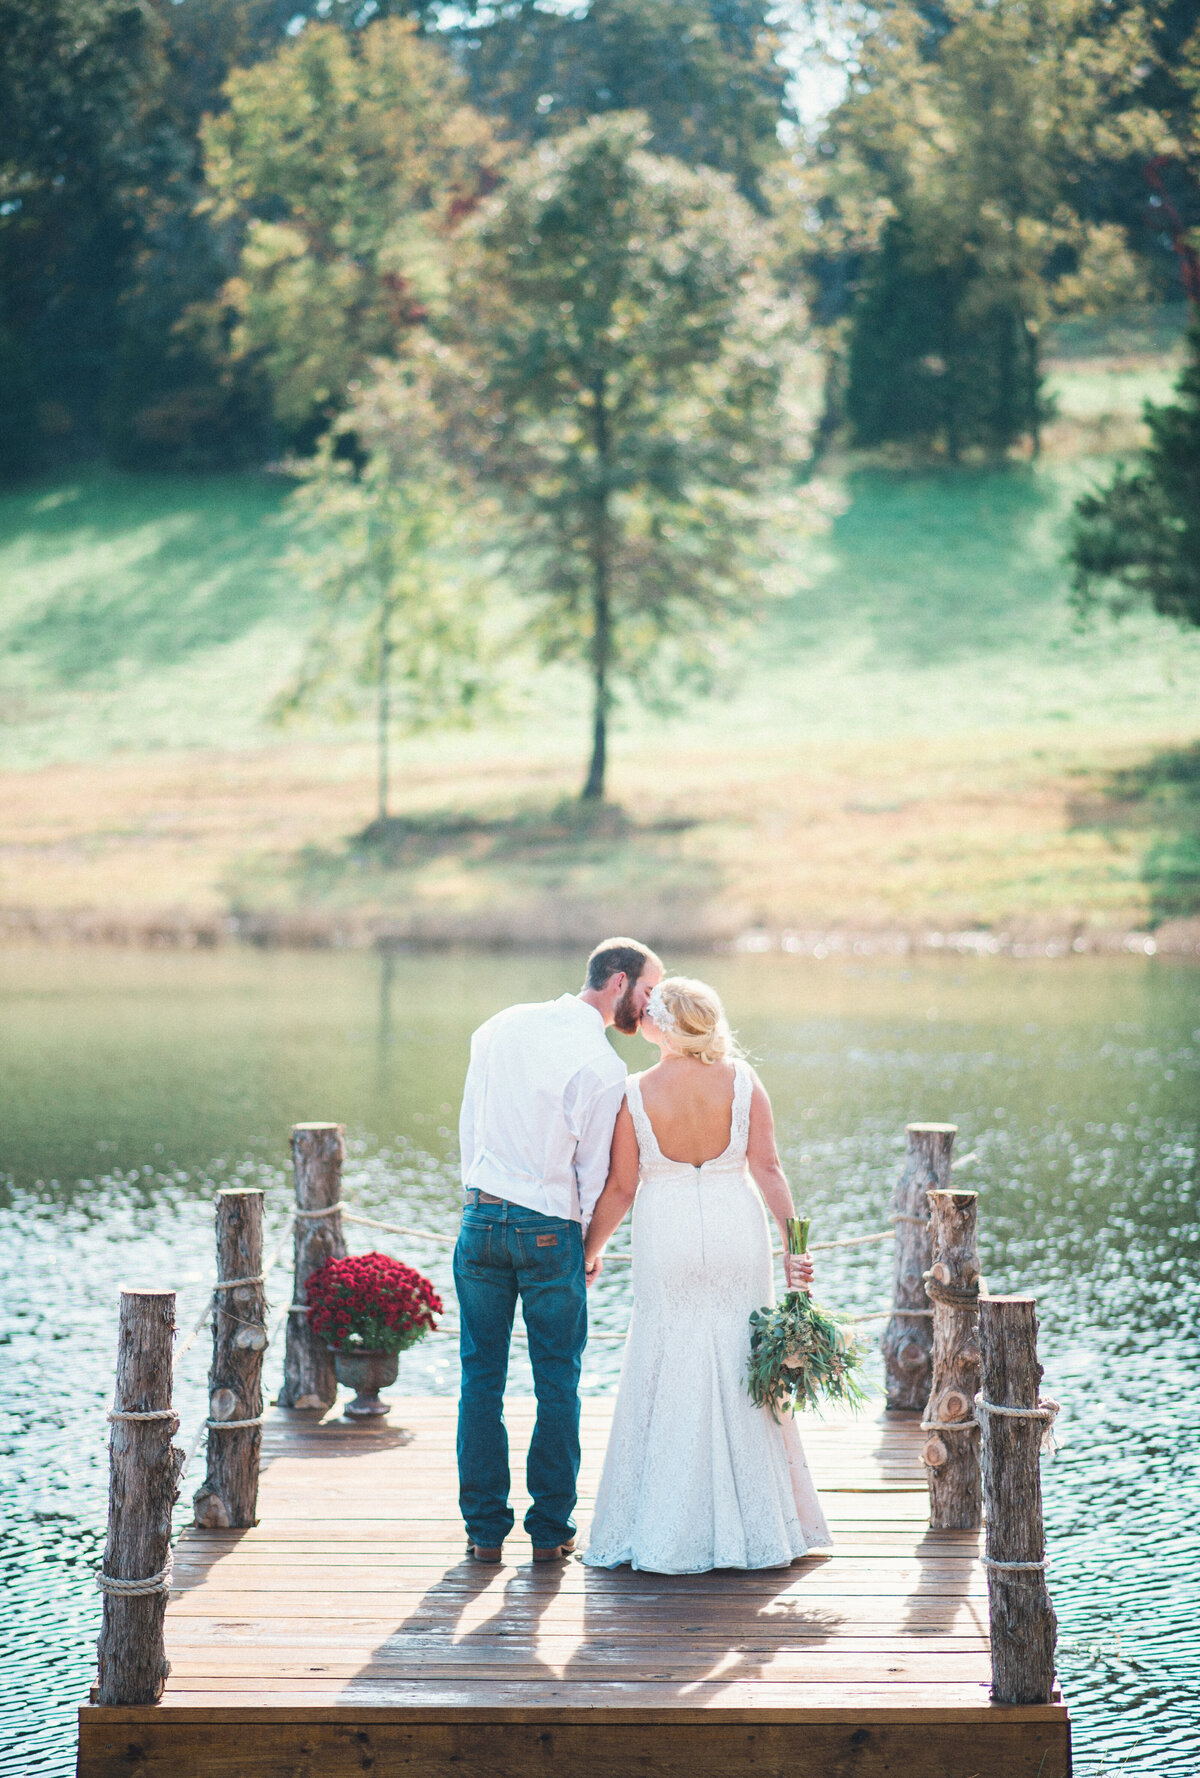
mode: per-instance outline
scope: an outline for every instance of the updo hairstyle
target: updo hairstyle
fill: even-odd
[[[730,1029],[721,1000],[713,988],[699,979],[668,975],[662,979],[655,991],[670,1021],[661,1027],[671,1049],[708,1064],[730,1059],[742,1053]]]

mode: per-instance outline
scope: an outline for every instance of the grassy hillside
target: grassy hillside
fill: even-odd
[[[1061,553],[1069,504],[1113,452],[1136,444],[1141,400],[1167,394],[1172,374],[1169,329],[1133,338],[1065,337],[1051,377],[1060,410],[1038,465],[939,472],[847,467],[830,477],[840,515],[795,560],[794,588],[734,661],[729,694],[665,720],[628,708],[618,734],[611,794],[621,808],[585,825],[568,800],[582,769],[586,730],[579,683],[564,672],[514,675],[512,717],[476,733],[423,737],[400,748],[399,821],[382,848],[351,841],[373,814],[369,737],[352,730],[275,731],[263,712],[292,665],[308,614],[283,560],[288,541],[284,483],[270,478],[188,480],[94,474],[8,493],[0,504],[0,740],[7,841],[0,853],[0,899],[16,927],[70,923],[107,930],[242,926],[321,934],[568,940],[614,922],[706,941],[748,930],[989,925],[1044,933],[1141,924],[1152,908],[1140,864],[1157,831],[1145,795],[1116,794],[1114,777],[1190,740],[1196,726],[1200,639],[1145,617],[1078,632],[1066,602]]]

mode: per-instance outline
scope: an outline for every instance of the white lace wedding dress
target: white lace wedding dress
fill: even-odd
[[[585,1563],[671,1573],[784,1566],[813,1548],[832,1544],[795,1426],[754,1405],[746,1389],[750,1312],[775,1300],[767,1212],[746,1164],[753,1079],[745,1063],[737,1062],[729,1144],[722,1154],[699,1167],[667,1159],[660,1149],[642,1102],[639,1076],[629,1078],[627,1096],[640,1150],[640,1182],[633,1213],[633,1312]]]

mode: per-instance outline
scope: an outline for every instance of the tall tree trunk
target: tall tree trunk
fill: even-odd
[[[955,311],[958,293],[952,280],[948,279],[944,295],[941,334],[942,342],[941,355],[945,368],[942,375],[943,411],[947,457],[951,463],[957,464],[961,457],[960,406],[961,397],[958,329]]]
[[[805,477],[815,475],[845,420],[845,339],[838,326],[829,326],[824,329],[821,341],[823,355],[822,410],[811,443],[808,457],[804,465]]]
[[[582,792],[582,801],[602,801],[604,796],[607,758],[607,728],[609,701],[608,669],[611,640],[611,623],[607,579],[597,568],[594,576],[593,595],[593,629],[592,662],[594,706],[593,717],[593,743],[588,773]]]
[[[592,754],[581,798],[584,802],[604,800],[607,762],[607,724],[611,700],[610,675],[612,645],[611,579],[611,548],[608,473],[610,449],[603,373],[594,384],[593,437],[597,463],[597,490],[594,500],[592,547],[592,596],[593,622],[591,655],[594,701]]]
[[[1039,457],[1042,443],[1041,428],[1042,417],[1041,396],[1040,342],[1037,330],[1026,317],[1021,317],[1026,361],[1026,395],[1029,429],[1034,460]]]
[[[389,738],[390,716],[390,661],[392,649],[390,634],[390,602],[386,593],[381,600],[380,623],[380,648],[378,694],[378,821],[382,825],[389,819]]]

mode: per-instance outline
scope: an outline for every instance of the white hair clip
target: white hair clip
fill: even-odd
[[[660,985],[656,985],[651,991],[646,1004],[646,1010],[655,1024],[663,1031],[669,1033],[678,1030],[676,1019],[666,1005]]]

